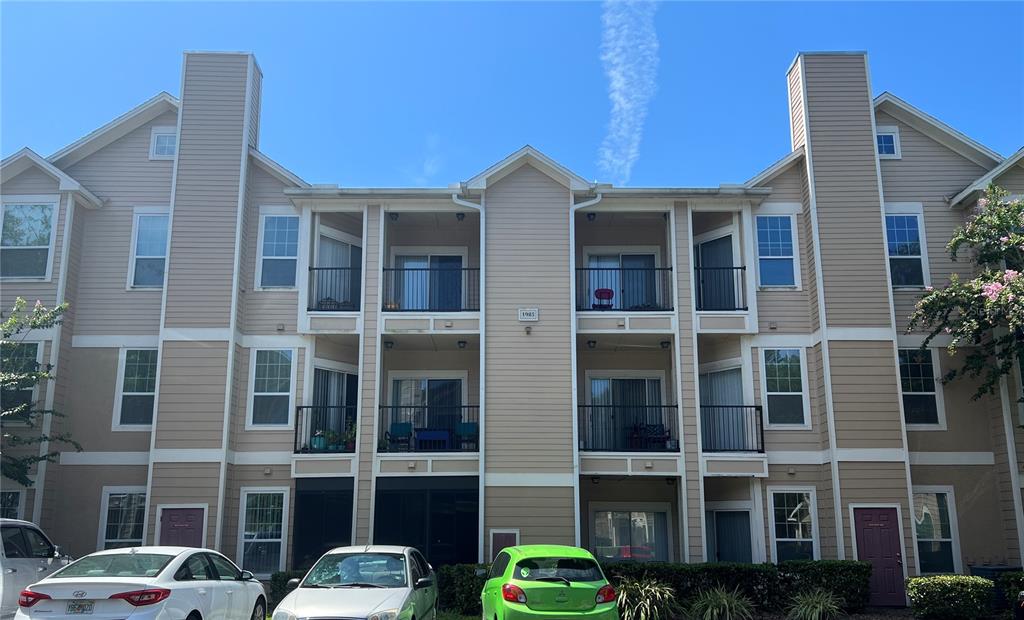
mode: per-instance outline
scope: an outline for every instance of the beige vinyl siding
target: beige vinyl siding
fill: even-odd
[[[518,529],[520,533],[520,544],[550,544],[575,545],[575,524],[573,494],[573,487],[506,487],[488,486],[485,491],[484,505],[484,518],[485,554],[490,554],[490,529]]]
[[[259,136],[262,90],[262,82],[263,76],[258,64],[253,60],[254,66],[252,79],[252,83],[249,94],[249,122],[248,145],[254,148],[258,149],[259,145]]]
[[[380,405],[398,405],[392,401],[392,373],[406,374],[413,373],[430,378],[434,372],[444,373],[450,371],[465,372],[467,376],[465,391],[467,395],[464,405],[479,405],[479,350],[411,350],[404,348],[382,351],[382,386]]]
[[[828,325],[836,327],[889,327],[891,321],[885,268],[881,207],[875,163],[875,138],[872,131],[869,89],[864,56],[859,55],[804,56],[808,123],[810,138],[810,155],[814,178],[824,286]]]
[[[916,550],[913,543],[913,522],[908,503],[908,482],[904,462],[843,462],[838,465],[845,530],[845,542],[848,559],[856,559],[852,533],[854,525],[851,521],[849,508],[850,504],[899,504],[902,516],[903,547],[904,561],[911,577],[915,575],[915,564]]]
[[[147,480],[147,467],[143,465],[137,466],[61,466],[49,465],[47,480],[54,479],[54,501],[56,508],[53,512],[53,519],[45,528],[47,535],[67,553],[77,558],[96,551],[100,533],[103,486],[132,486],[145,487]]]
[[[224,328],[229,326],[233,286],[234,256],[242,156],[248,56],[221,54],[186,54],[185,63],[176,183],[165,312],[165,327],[187,327]]]
[[[253,391],[252,368],[252,359],[257,349],[236,346],[235,369],[234,412],[232,427],[232,442],[238,451],[293,451],[295,435],[294,425],[295,411],[289,411],[294,424],[278,429],[245,430],[249,417],[249,403]],[[302,405],[304,401],[304,389],[306,348],[298,348],[292,360],[294,383],[292,387],[295,406]]]
[[[392,258],[394,246],[417,246],[467,248],[467,261],[464,266],[470,268],[480,268],[480,216],[474,212],[465,213],[465,219],[459,223],[454,212],[446,212],[432,213],[399,213],[397,221],[388,220],[386,224],[386,236],[385,263],[387,267],[395,267]],[[354,226],[348,226],[351,235],[361,236],[361,231],[351,231]]]
[[[837,448],[878,448],[903,449],[898,386],[898,370],[895,365],[891,342],[883,341],[830,341],[829,351]]]
[[[739,360],[741,353],[740,337],[736,335],[716,334],[700,334],[698,338],[698,364],[704,364],[726,360]]]
[[[382,210],[379,205],[368,205],[365,212],[367,236],[365,240],[364,257],[365,262],[363,296],[364,303],[363,324],[363,345],[361,352],[359,409],[357,447],[359,458],[355,495],[356,519],[354,544],[369,544],[371,503],[373,499],[372,476],[373,461],[377,445],[374,430],[376,417],[375,412],[379,390],[377,365],[380,346],[378,313],[379,303],[379,282],[382,265],[380,260],[381,244],[381,226]]]
[[[68,173],[106,202],[100,209],[79,211],[76,215],[76,227],[83,228],[83,242],[88,251],[82,254],[81,288],[76,303],[80,310],[80,317],[76,324],[76,334],[156,334],[159,330],[162,290],[146,288],[128,290],[134,207],[161,207],[169,209],[173,160],[149,160],[151,133],[154,126],[176,126],[176,113],[169,112],[142,126],[69,167]]]
[[[958,532],[963,566],[966,573],[969,565],[1017,565],[1019,559],[1015,542],[1016,535],[1011,521],[1007,533],[1014,532],[1011,538],[1003,539],[993,533],[1005,530],[1006,524],[999,509],[1000,494],[998,473],[992,466],[911,466],[913,485],[940,485],[953,487],[956,514],[959,527]]]
[[[276,326],[283,325],[285,333],[294,333],[296,329],[298,294],[297,289],[302,279],[309,276],[305,273],[298,273],[298,260],[296,267],[296,290],[256,290],[255,272],[260,253],[258,242],[261,223],[260,206],[287,206],[291,203],[283,194],[284,189],[291,186],[284,184],[258,166],[250,163],[248,169],[246,199],[246,211],[243,224],[242,266],[240,276],[241,306],[244,317],[242,324],[246,333],[280,333]],[[299,231],[300,237],[309,232]]]
[[[694,342],[693,314],[694,310],[691,286],[692,268],[692,257],[689,225],[691,213],[686,203],[675,203],[674,208],[674,243],[676,248],[687,248],[687,251],[676,251],[675,277],[678,301],[677,316],[678,325],[679,359],[683,360],[681,369],[677,369],[682,398],[679,404],[682,418],[681,440],[684,462],[686,513],[684,517],[688,546],[689,561],[696,562],[702,560],[704,549],[704,533],[702,525],[701,499],[700,448],[698,441],[699,417],[697,387],[692,364],[698,354]]]
[[[787,89],[790,115],[791,143],[794,150],[804,145],[805,141],[805,109],[806,103],[802,83],[802,71],[801,58],[796,58],[787,76]]]
[[[292,549],[295,532],[294,528],[295,498],[295,483],[291,475],[290,467],[286,465],[228,465],[224,515],[221,550],[226,556],[242,565],[238,545],[241,492],[243,487],[279,487],[288,488],[288,511],[285,531],[287,536],[285,562],[286,569],[292,566]],[[267,475],[264,470],[269,467],[271,473]]]
[[[576,213],[575,218],[576,235],[575,240],[576,264],[580,269],[588,266],[585,250],[592,247],[607,247],[620,248],[627,253],[631,246],[652,246],[658,248],[657,267],[671,267],[671,251],[668,245],[669,228],[661,213],[611,212],[597,212],[594,222],[588,221],[586,213]],[[602,201],[603,206],[608,203]]]
[[[68,348],[62,350],[63,369],[58,368],[57,377],[67,376],[68,385],[66,402],[60,410],[68,415],[63,419],[65,427],[86,451],[148,451],[150,447],[150,434],[148,429],[143,431],[112,432],[117,387],[119,348]]]
[[[488,388],[486,392],[486,468],[489,473],[567,473],[573,471],[572,428],[575,414],[572,410],[570,322],[572,318],[569,291],[569,194],[566,188],[527,164],[500,180],[486,191],[487,228],[486,331]],[[517,319],[517,307],[539,307],[540,321],[532,324],[532,334],[527,335]]]
[[[316,336],[315,347],[315,357],[321,359],[330,360],[350,364],[357,367],[359,363],[358,354],[358,339],[354,336]]]
[[[834,508],[830,464],[824,465],[770,465],[768,469],[768,478],[762,480],[761,490],[763,507],[765,511],[764,520],[765,528],[766,558],[772,558],[770,529],[773,525],[773,516],[770,511],[769,487],[814,487],[816,492],[818,524],[817,522],[818,543],[821,559],[837,559]]]
[[[994,437],[1005,446],[1005,435],[1002,424],[1001,416],[989,424],[978,423],[984,419],[983,413],[992,410],[1001,411],[998,395],[987,395],[980,401],[972,399],[980,382],[968,377],[962,377],[944,386],[937,380],[936,387],[942,390],[947,431],[918,431],[908,428],[908,446],[911,451],[923,451],[972,452],[992,450]],[[951,358],[943,347],[935,352],[940,366],[934,369],[936,378],[944,376],[948,371],[962,367],[966,357],[962,351]]]
[[[33,165],[24,171],[1,185],[0,190],[4,196],[19,195],[47,195],[60,193],[58,180]]]
[[[1018,164],[995,179],[996,184],[1012,194],[1019,196],[1024,194],[1024,165]]]
[[[158,407],[156,448],[197,449],[221,449],[222,435],[228,346],[226,342],[178,341],[163,341],[161,349],[161,363]]]
[[[770,187],[772,191],[770,196],[764,203],[782,202],[803,203],[803,185],[805,174],[805,167],[802,159],[785,170],[761,185]]]
[[[206,546],[214,549],[215,533],[217,520],[221,518],[218,502],[218,490],[220,475],[220,465],[216,463],[174,463],[158,462],[152,464],[152,475],[151,492],[148,505],[150,526],[148,532],[149,544],[160,544],[156,538],[157,520],[157,507],[162,504],[207,504]]]
[[[671,539],[669,547],[669,561],[680,562],[681,534],[679,523],[679,505],[678,495],[680,486],[677,479],[670,479],[673,484],[666,484],[666,479],[658,478],[631,477],[623,478],[600,477],[596,485],[589,478],[582,478],[580,484],[581,546],[593,552],[594,548],[591,528],[592,522],[591,513],[600,503],[613,503],[625,505],[632,503],[647,503],[666,504],[668,509],[668,521],[667,525]]]
[[[47,308],[56,304],[58,283],[61,276],[60,270],[63,247],[65,218],[67,207],[67,199],[62,195],[57,197],[55,181],[51,192],[40,187],[42,179],[24,183],[20,180],[28,174],[34,180],[38,174],[48,179],[52,179],[35,168],[30,168],[2,186],[3,196],[19,194],[26,195],[34,191],[36,195],[54,195],[58,207],[53,212],[55,218],[52,223],[55,228],[54,244],[51,250],[51,277],[47,280],[16,280],[0,279],[0,306],[5,310],[12,308],[17,297],[23,297],[28,302],[29,308],[39,299]]]
[[[1002,537],[1009,556],[1017,558],[1017,564],[1022,560],[1021,546],[1024,542],[1019,539],[1017,527],[1017,513],[1015,503],[1015,495],[1018,499],[1022,489],[1014,482],[1009,455],[1010,441],[1014,441],[1017,453],[1017,467],[1020,467],[1022,446],[1021,435],[1024,434],[1018,415],[1020,404],[1016,399],[1018,395],[1011,381],[1008,387],[1010,396],[1011,436],[1008,438],[1005,428],[1005,421],[1001,400],[995,397],[984,399],[982,406],[974,409],[975,416],[979,419],[986,412],[990,431],[998,496],[998,509],[1002,524]]]
[[[807,297],[810,328],[812,332],[820,329],[820,307],[818,293],[817,267],[818,261],[815,253],[816,241],[813,232],[813,216],[810,206],[810,184],[806,172],[802,176],[803,210],[800,216],[801,230],[807,231],[806,241],[801,250],[802,271],[807,277],[803,284],[807,291]]]

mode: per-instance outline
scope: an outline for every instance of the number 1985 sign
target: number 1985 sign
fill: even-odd
[[[539,321],[539,308],[518,308],[518,320],[521,322],[535,322]]]

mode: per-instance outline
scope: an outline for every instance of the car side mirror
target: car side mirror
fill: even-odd
[[[242,570],[239,579],[245,581],[254,580],[255,578],[254,574],[250,571],[246,570]]]
[[[288,580],[286,586],[288,591],[296,589],[300,583],[300,578],[293,578]]]
[[[475,576],[479,577],[483,577],[486,576],[487,572],[485,569],[481,568],[477,568],[475,571]]]
[[[428,577],[421,577],[415,582],[414,589],[420,589],[429,587],[433,585],[433,580]]]

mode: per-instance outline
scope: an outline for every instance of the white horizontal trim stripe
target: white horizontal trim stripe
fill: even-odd
[[[75,335],[72,339],[72,347],[82,348],[158,348],[159,336],[155,335]]]
[[[829,327],[827,332],[828,340],[857,341],[892,341],[894,338],[894,331],[890,328],[873,328]]]
[[[859,462],[904,462],[906,452],[902,449],[844,449],[840,448],[834,451],[836,461]],[[811,450],[805,451],[767,451],[769,465],[808,464],[824,464],[832,461],[833,452],[827,449],[818,451]]]
[[[810,450],[806,451],[767,451],[768,465],[820,465],[831,461],[831,455],[830,450]]]
[[[276,334],[262,335],[249,335],[237,334],[237,340],[241,346],[247,348],[302,348],[308,346],[309,342],[306,337],[299,335]]]
[[[886,449],[882,448],[876,449],[871,448],[861,449],[844,449],[840,448],[835,451],[836,461],[871,462],[903,462],[906,458],[906,452],[902,449]]]
[[[910,452],[910,465],[994,465],[994,452],[928,452]]]
[[[149,452],[106,452],[94,451],[92,452],[60,452],[59,465],[149,465]]]
[[[768,333],[752,335],[746,338],[750,346],[762,348],[781,347],[811,347],[821,342],[820,331],[816,331],[808,334],[778,334]]]
[[[900,334],[897,338],[897,343],[900,348],[920,348],[924,343],[926,336],[925,334]],[[929,348],[945,348],[952,342],[952,336],[948,334],[938,334],[929,344]]]
[[[289,451],[238,451],[236,452],[230,452],[228,456],[228,462],[238,465],[290,465],[292,461],[293,453]]]
[[[570,473],[559,474],[555,473],[487,473],[485,477],[485,486],[504,487],[574,487],[574,476]]]
[[[160,337],[163,341],[229,341],[231,338],[232,330],[228,328],[164,328],[161,332]]]
[[[223,460],[225,455],[224,451],[217,449],[156,449],[151,452],[153,462],[219,462]]]

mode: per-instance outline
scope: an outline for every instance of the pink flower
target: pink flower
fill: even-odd
[[[989,203],[988,199],[983,197],[978,200],[978,207],[982,208],[983,209],[987,207]]]
[[[946,327],[945,326],[944,331],[946,334],[950,334],[952,333],[952,329],[948,327]]]
[[[934,287],[930,286],[926,286],[928,287],[925,287],[925,290],[929,292],[934,291]]]
[[[998,240],[1002,243],[1006,243],[1010,240],[1009,236],[1003,236]]]
[[[1008,283],[1020,276],[1020,272],[1010,269],[1005,271],[1003,278],[1004,283]]]
[[[1001,282],[992,282],[982,286],[982,295],[991,301],[995,301],[998,297],[1001,290],[1005,288],[1005,287]]]

